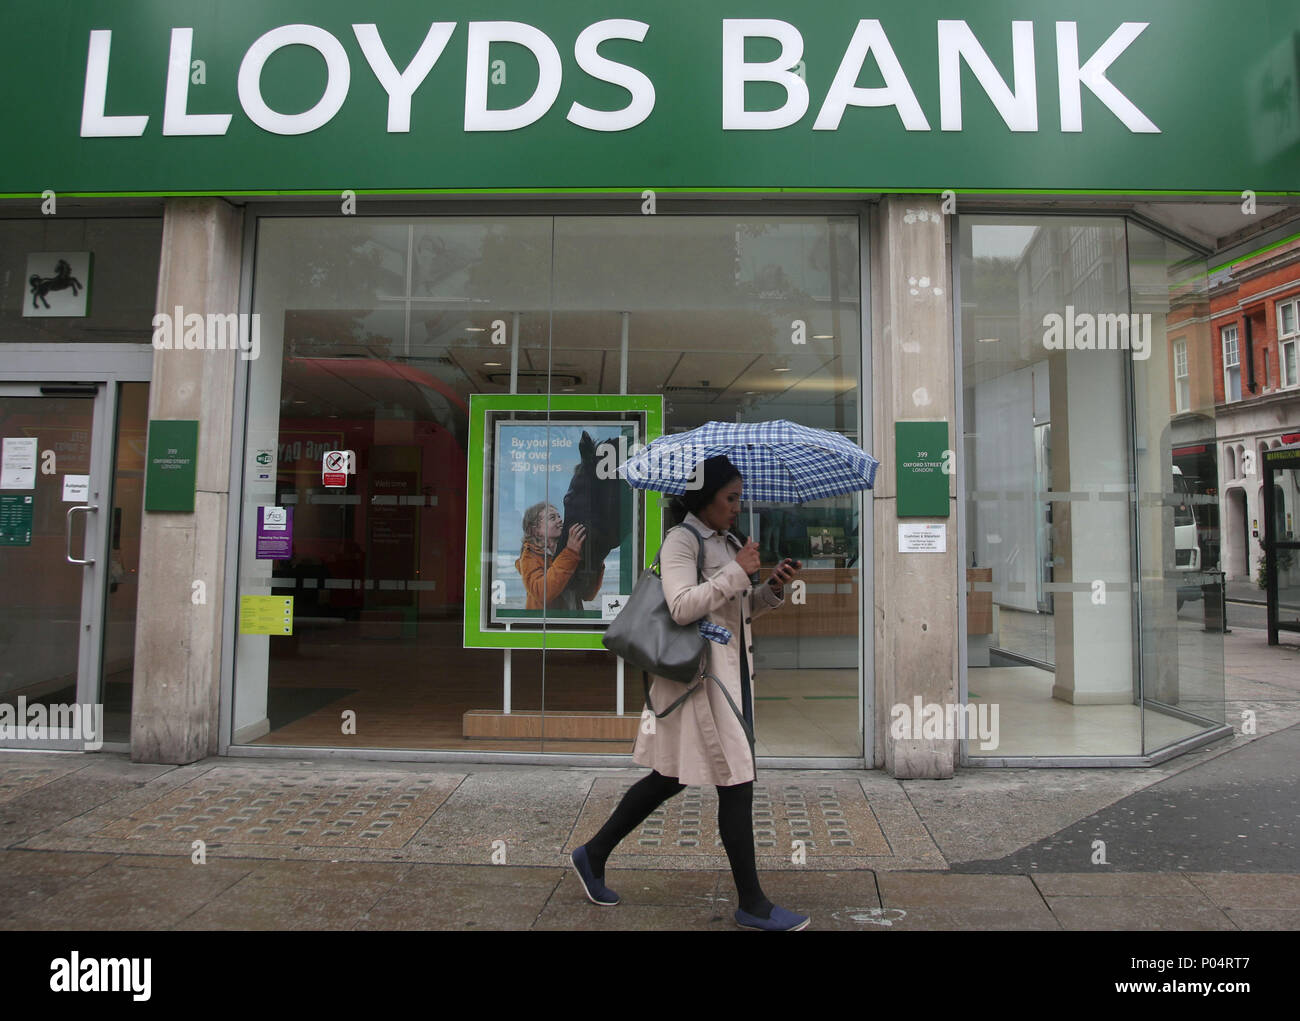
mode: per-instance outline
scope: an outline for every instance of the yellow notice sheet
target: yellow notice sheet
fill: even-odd
[[[244,595],[240,601],[239,632],[245,634],[293,635],[293,597]]]

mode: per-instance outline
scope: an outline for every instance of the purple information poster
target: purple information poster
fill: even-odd
[[[261,506],[258,510],[258,517],[256,539],[256,559],[289,559],[292,554],[293,507]]]

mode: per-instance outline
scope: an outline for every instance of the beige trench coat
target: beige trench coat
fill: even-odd
[[[685,519],[704,537],[703,583],[698,582],[699,543],[686,528],[674,528],[666,536],[659,556],[664,596],[673,617],[681,625],[705,618],[728,629],[733,637],[727,646],[709,641],[710,670],[726,687],[738,708],[743,710],[739,656],[747,656],[752,689],[754,680],[752,620],[784,601],[764,582],[752,587],[748,576],[734,560],[739,548],[734,537],[716,532],[690,513]],[[647,721],[639,728],[633,752],[634,761],[688,785],[735,785],[755,779],[754,764],[744,729],[716,683],[703,684],[666,718],[654,720],[652,734]],[[655,676],[651,686],[651,702],[660,713],[688,689],[679,682]],[[745,620],[746,649],[740,650],[741,617]]]

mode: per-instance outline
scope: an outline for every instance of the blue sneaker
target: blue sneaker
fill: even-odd
[[[592,903],[602,906],[615,906],[621,901],[619,895],[607,887],[593,875],[584,844],[573,851],[570,856],[572,865],[579,878],[585,892]]]
[[[774,905],[768,919],[763,919],[748,913],[738,908],[735,913],[735,921],[740,927],[766,931],[797,931],[806,928],[810,922],[810,917],[802,916],[783,908]]]

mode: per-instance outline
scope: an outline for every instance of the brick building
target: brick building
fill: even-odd
[[[1215,447],[1218,470],[1219,519],[1222,523],[1222,565],[1230,581],[1257,577],[1263,530],[1262,474],[1258,468],[1262,451],[1300,439],[1300,238],[1268,252],[1241,260],[1212,277],[1210,294],[1212,383],[1215,406]],[[1280,531],[1295,533],[1297,509],[1284,498],[1278,512]]]

